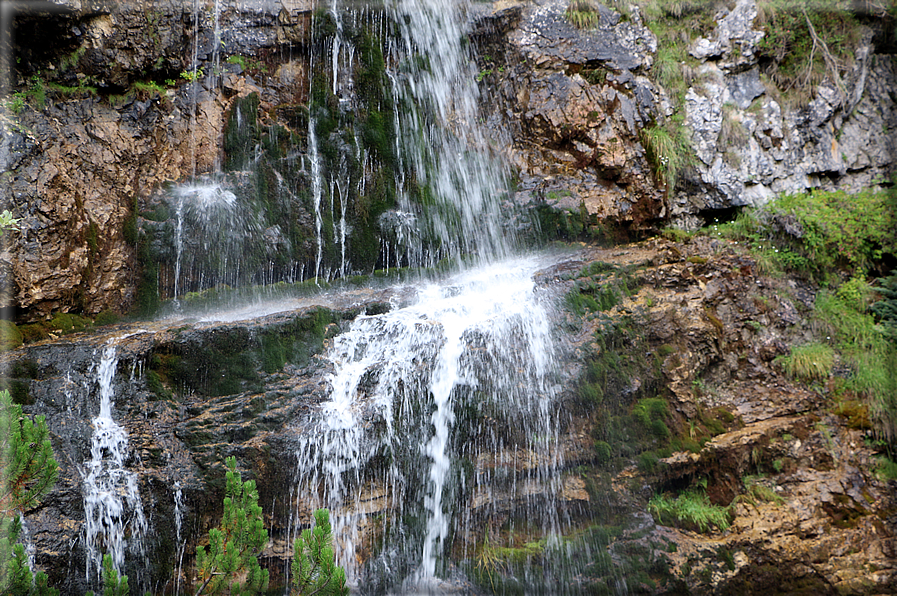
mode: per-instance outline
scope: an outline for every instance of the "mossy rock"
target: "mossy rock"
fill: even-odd
[[[22,333],[19,329],[13,322],[5,320],[0,320],[0,349],[5,351],[12,350],[20,346],[24,343],[24,337]]]

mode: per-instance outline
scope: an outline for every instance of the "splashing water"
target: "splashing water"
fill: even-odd
[[[106,345],[96,369],[100,396],[100,413],[92,422],[94,433],[91,440],[91,459],[84,464],[84,488],[86,564],[86,579],[101,579],[103,554],[109,554],[116,570],[121,571],[125,561],[126,552],[131,554],[143,567],[147,568],[144,539],[147,532],[147,525],[137,483],[137,474],[126,469],[125,462],[129,454],[127,433],[111,418],[114,393],[114,379],[118,362],[115,345]]]
[[[355,562],[361,539],[363,529],[375,514],[383,514],[390,524],[399,524],[403,514],[425,519],[421,536],[395,540],[375,565],[401,570],[401,576],[385,580],[394,585],[405,577],[406,590],[411,593],[436,580],[441,554],[447,549],[449,534],[470,531],[457,511],[471,506],[462,500],[486,488],[475,476],[465,476],[459,462],[468,461],[483,480],[487,480],[490,454],[527,452],[547,484],[559,462],[555,447],[557,433],[553,402],[556,391],[552,379],[554,357],[544,297],[531,279],[539,264],[535,259],[519,259],[466,272],[446,283],[420,287],[417,303],[382,315],[359,317],[347,332],[337,337],[327,356],[333,367],[331,398],[299,432],[297,493],[306,508],[330,507],[341,563],[356,582],[364,575]],[[518,436],[502,436],[489,421],[499,419],[520,431]]]

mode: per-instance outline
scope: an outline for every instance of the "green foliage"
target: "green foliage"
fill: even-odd
[[[829,378],[834,361],[834,350],[826,344],[818,343],[812,343],[793,348],[790,355],[779,357],[775,360],[780,363],[789,376],[809,382],[814,381],[823,381]]]
[[[881,455],[876,458],[875,472],[878,477],[884,480],[897,480],[897,462],[894,462],[892,459],[885,455]]]
[[[5,578],[0,577],[0,589],[9,596],[58,596],[58,590],[48,586],[48,576],[41,570],[33,574],[28,566],[28,562],[23,544],[15,544],[8,565]],[[4,553],[8,548],[8,542],[1,547]],[[4,537],[3,542],[7,541]]]
[[[44,108],[46,100],[46,90],[43,79],[40,77],[40,73],[31,76],[29,88],[24,94],[33,107],[38,110],[42,110]]]
[[[70,70],[75,68],[86,51],[86,46],[80,46],[74,51],[61,59],[59,65],[62,71]]]
[[[83,96],[84,94],[97,95],[98,91],[96,87],[81,83],[75,86],[67,86],[52,82],[47,84],[47,88],[52,91],[58,96],[61,96],[65,98]]]
[[[58,476],[58,465],[54,458],[44,417],[39,415],[33,420],[23,414],[20,406],[12,403],[10,393],[0,390],[0,469],[2,473],[0,487],[0,592],[25,596],[51,596],[57,592],[47,587],[47,576],[40,571],[33,579],[27,567],[23,546],[15,545],[21,528],[18,512],[35,508],[46,493],[50,491]]]
[[[885,191],[865,191],[851,195],[842,191],[830,192],[819,191],[781,196],[760,209],[744,211],[732,222],[715,226],[708,233],[735,240],[746,240],[762,270],[788,270],[807,273],[825,281],[836,269],[843,269],[859,278],[886,255],[897,255],[897,236],[892,231],[897,228],[897,190],[891,189]],[[861,291],[861,281],[854,281],[854,289]]]
[[[240,55],[233,55],[227,58],[226,62],[232,64],[238,64],[243,71],[255,70],[263,72],[267,72],[267,67],[263,62],[254,60]]]
[[[694,487],[685,490],[674,498],[659,493],[650,499],[648,509],[658,523],[662,525],[673,525],[696,530],[704,534],[714,528],[718,530],[726,530],[730,525],[730,512],[728,508],[712,504],[707,496],[705,491],[699,487]]]
[[[746,491],[736,499],[738,500],[753,504],[757,504],[763,502],[768,502],[777,505],[783,504],[785,500],[766,485],[761,483],[762,477],[758,476],[747,476],[743,478],[743,483]]]
[[[116,569],[114,568],[112,558],[109,554],[105,554],[103,558],[103,596],[129,596],[128,576],[120,576]],[[93,596],[93,592],[89,592],[84,596]]]
[[[0,391],[0,438],[3,458],[2,487],[0,494],[0,515],[9,516],[15,511],[25,511],[38,505],[43,496],[52,488],[58,476],[58,465],[54,458],[44,416],[37,416],[33,420],[22,413],[21,406],[12,403],[9,391]]]
[[[19,114],[23,110],[26,103],[26,94],[23,92],[14,92],[6,101],[6,105],[9,110],[15,114]]]
[[[756,25],[764,30],[765,35],[758,44],[759,55],[764,72],[782,91],[792,91],[791,97],[799,103],[804,103],[810,99],[814,88],[826,78],[832,80],[844,92],[841,74],[853,65],[853,53],[861,35],[861,25],[850,11],[851,3],[841,0],[759,0]]]
[[[681,173],[684,168],[691,163],[691,146],[687,129],[671,118],[665,126],[654,126],[643,128],[640,132],[640,138],[645,148],[650,163],[658,180],[665,185],[667,192],[671,192],[675,187]]]
[[[141,82],[140,80],[133,83],[134,90],[150,95],[148,96],[155,96],[166,97],[166,89],[154,81]]]
[[[328,510],[320,509],[314,512],[315,524],[313,528],[304,530],[294,544],[294,554],[292,564],[292,586],[291,595],[296,596],[309,596],[313,595],[330,596],[343,596],[349,594],[344,570],[336,565]]]
[[[3,210],[0,214],[0,236],[3,235],[5,230],[17,230],[20,219],[14,218],[12,214],[9,210]]]
[[[566,18],[571,24],[580,29],[589,29],[597,27],[600,21],[600,15],[596,5],[589,0],[573,0],[568,7],[564,14]]]
[[[830,270],[840,266],[852,271],[862,271],[882,258],[883,254],[897,254],[897,236],[893,232],[897,227],[897,190],[892,189],[887,191],[866,191],[850,195],[843,191],[784,195],[765,208],[771,216],[774,229],[786,245],[808,259],[811,267],[818,271]]]
[[[262,510],[258,503],[258,494],[254,480],[242,482],[240,473],[236,470],[236,458],[230,457],[225,460],[227,467],[223,517],[220,526],[209,531],[209,543],[207,548],[199,546],[196,553],[197,585],[195,594],[253,594],[266,591],[268,583],[268,571],[260,568],[257,557],[264,549],[268,541],[268,535],[263,525]]]
[[[841,388],[854,393],[866,400],[879,433],[890,441],[897,437],[897,378],[892,372],[897,369],[897,345],[889,341],[882,325],[876,325],[873,315],[858,310],[855,306],[839,297],[836,293],[823,291],[818,295],[814,307],[814,315],[820,327],[831,335],[833,344],[843,360],[851,368],[849,377],[838,382]]]
[[[183,71],[180,73],[180,77],[189,82],[194,82],[201,78],[204,74],[204,68],[198,68],[193,70]]]

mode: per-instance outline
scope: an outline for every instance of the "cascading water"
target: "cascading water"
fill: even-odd
[[[415,304],[385,314],[357,319],[348,332],[337,337],[327,356],[333,367],[331,400],[323,404],[316,418],[300,426],[298,457],[298,494],[305,507],[329,507],[339,546],[340,560],[354,580],[395,585],[404,578],[407,591],[422,590],[435,581],[450,535],[462,536],[474,529],[458,513],[478,491],[488,490],[492,455],[525,452],[535,464],[532,473],[544,479],[549,493],[551,473],[559,463],[555,447],[557,415],[553,410],[553,350],[544,294],[537,290],[531,277],[538,267],[536,259],[520,259],[471,270],[443,283],[420,288]],[[384,531],[392,534],[389,545],[368,571],[355,566],[357,550],[372,546],[359,544],[360,529],[371,522],[372,513],[383,514]],[[424,525],[417,530],[402,527],[402,516],[420,517]],[[496,419],[519,431],[515,436],[504,436],[492,426]],[[396,577],[374,577],[389,568]],[[550,527],[556,523],[548,514],[542,521]]]
[[[94,431],[91,441],[91,459],[84,464],[83,485],[85,520],[86,578],[90,581],[99,580],[101,576],[103,554],[109,554],[117,571],[122,569],[126,556],[147,566],[144,538],[148,527],[137,483],[137,474],[126,469],[125,463],[129,456],[128,435],[112,418],[112,407],[115,394],[114,381],[118,360],[114,343],[104,347],[96,369],[100,400],[98,415],[91,421]]]
[[[475,63],[462,45],[466,35],[462,19],[468,4],[463,1],[445,3],[422,0],[397,0],[393,8],[395,21],[400,27],[403,46],[396,48],[400,63],[414,65],[395,75],[397,93],[408,110],[399,113],[403,157],[419,178],[432,192],[435,205],[426,211],[428,231],[441,240],[443,253],[448,255],[473,254],[484,264],[508,255],[514,243],[513,234],[508,234],[500,199],[506,187],[506,171],[502,163],[490,157],[488,143],[479,122],[478,89],[475,83]],[[411,210],[406,202],[403,210]]]
[[[35,568],[34,560],[35,556],[35,547],[25,515],[19,512],[20,528],[20,542],[24,545],[24,549],[28,569],[34,572]]]
[[[175,535],[175,539],[177,562],[177,569],[175,577],[175,591],[176,595],[180,593],[182,566],[184,553],[186,544],[182,537],[182,530],[184,507],[182,488],[179,481],[175,481],[175,491],[173,496],[174,504]]]
[[[331,397],[313,417],[298,426],[296,519],[318,507],[330,508],[340,562],[364,592],[393,588],[410,594],[437,589],[447,571],[443,557],[454,544],[466,549],[477,525],[490,517],[488,494],[500,486],[509,500],[526,495],[546,536],[557,531],[558,519],[551,502],[557,490],[555,473],[559,460],[554,357],[546,298],[532,282],[539,263],[534,259],[507,260],[515,241],[503,226],[500,199],[504,185],[503,170],[489,157],[487,144],[477,129],[477,100],[471,63],[461,45],[464,32],[461,22],[463,6],[401,0],[392,5],[390,17],[400,27],[402,44],[392,47],[392,62],[406,66],[391,74],[394,98],[408,109],[397,113],[400,159],[432,196],[432,206],[424,212],[401,193],[398,208],[381,214],[380,224],[395,240],[385,242],[385,265],[390,266],[390,252],[424,256],[423,236],[435,244],[428,265],[445,256],[474,255],[477,266],[445,282],[419,287],[415,303],[385,314],[358,318],[347,332],[335,338],[327,357],[333,368]],[[379,524],[380,545],[362,543],[374,524]],[[381,551],[362,568],[356,564],[361,552]],[[517,484],[518,473],[529,480]]]

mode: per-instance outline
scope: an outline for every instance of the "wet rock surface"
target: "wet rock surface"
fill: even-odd
[[[563,465],[553,494],[536,478],[547,463],[526,449],[493,453],[471,462],[477,478],[493,478],[466,496],[468,513],[490,529],[492,541],[508,540],[500,528],[528,516],[528,503],[550,499],[576,536],[577,528],[619,528],[604,547],[621,569],[634,569],[633,552],[652,560],[646,577],[630,580],[630,589],[697,594],[765,591],[874,594],[891,592],[897,580],[893,554],[895,497],[892,484],[874,477],[874,453],[865,443],[867,431],[854,428],[813,390],[784,376],[774,359],[806,333],[804,314],[814,288],[757,274],[756,264],[733,243],[698,236],[682,244],[659,239],[607,249],[585,248],[538,273],[539,285],[562,291],[590,275],[606,275],[606,285],[625,274],[631,292],[608,310],[577,315],[567,311],[558,322],[566,365],[560,435]],[[222,317],[233,322],[174,320],[114,327],[95,335],[77,335],[20,348],[4,356],[4,364],[14,370],[30,370],[27,413],[46,415],[61,472],[59,483],[40,508],[26,514],[37,548],[37,563],[51,573],[51,582],[71,594],[84,589],[82,470],[89,453],[98,400],[97,363],[102,347],[114,339],[118,355],[114,417],[128,432],[132,455],[125,466],[137,473],[152,532],[150,577],[130,570],[160,591],[173,574],[171,536],[174,481],[183,489],[188,553],[217,518],[225,456],[236,455],[246,476],[257,479],[273,541],[264,561],[277,574],[290,554],[285,542],[291,512],[307,510],[287,498],[295,468],[297,424],[329,394],[328,368],[317,355],[356,314],[409,300],[407,290],[358,291],[304,306],[254,319]],[[574,381],[605,348],[595,342],[608,333],[616,334],[615,353],[638,364],[619,384],[608,383],[604,400],[625,409],[658,392],[668,397],[670,432],[689,434],[689,427],[703,429],[710,415],[722,421],[700,449],[674,452],[650,472],[636,465],[632,455],[608,464],[595,442],[609,422],[593,403],[584,400]],[[686,485],[696,478],[706,478],[708,495],[716,504],[731,505],[732,525],[726,530],[700,533],[657,525],[646,512],[648,499],[659,489]],[[373,521],[388,507],[386,484],[373,476],[358,499],[364,508],[359,557],[373,556],[381,527]],[[457,563],[468,569],[485,536],[471,535],[456,538]],[[288,357],[271,365],[264,347],[277,337],[287,337]],[[766,486],[775,501],[751,498],[744,479]],[[606,585],[607,580],[588,566],[578,585]],[[492,421],[489,432],[511,436],[515,431]]]
[[[646,584],[650,591],[700,594],[761,593],[879,594],[893,592],[897,576],[892,552],[895,529],[893,481],[880,480],[875,473],[874,450],[868,446],[869,432],[846,417],[833,414],[833,405],[822,393],[786,377],[774,360],[803,338],[809,321],[803,317],[811,288],[758,274],[755,263],[731,243],[700,236],[685,244],[656,240],[628,247],[590,252],[583,266],[594,260],[619,265],[636,263],[640,289],[598,319],[600,327],[632,316],[649,351],[666,355],[657,360],[663,385],[670,391],[669,406],[681,416],[686,434],[712,411],[726,423],[700,450],[673,452],[653,473],[631,467],[618,472],[612,483],[616,502],[638,510],[653,493],[642,482],[659,489],[681,488],[703,477],[711,502],[731,507],[732,525],[727,530],[701,533],[653,525],[645,543],[668,552],[655,555],[669,561],[669,584]],[[756,498],[747,488],[757,483],[766,488],[766,499]],[[677,546],[660,548],[667,540]]]

